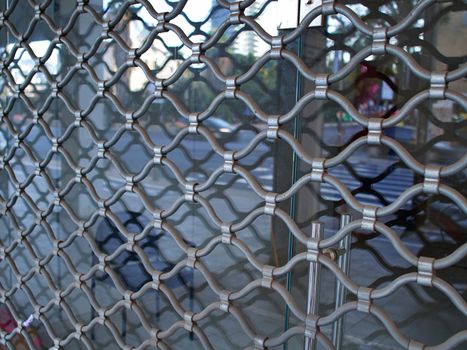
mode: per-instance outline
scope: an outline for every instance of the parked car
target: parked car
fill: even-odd
[[[201,124],[207,128],[214,133],[215,137],[219,138],[229,136],[229,134],[233,134],[237,130],[238,126],[237,124],[232,124],[218,117],[211,116],[201,122]],[[185,127],[189,124],[187,120],[183,118],[179,118],[174,121],[175,129],[180,129]]]

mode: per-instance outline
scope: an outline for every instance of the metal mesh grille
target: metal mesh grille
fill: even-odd
[[[307,15],[298,28],[273,37],[255,20],[268,2],[251,14],[246,13],[256,1],[230,2],[218,0],[218,8],[228,14],[201,43],[186,34],[176,20],[187,5],[187,1],[173,2],[171,11],[161,12],[147,0],[122,1],[113,13],[98,13],[90,1],[78,1],[64,23],[58,23],[47,13],[55,3],[28,1],[34,16],[25,26],[12,19],[21,1],[12,1],[0,15],[0,26],[13,39],[11,47],[2,56],[1,65],[3,92],[8,97],[2,100],[1,121],[12,141],[0,160],[0,171],[12,192],[3,191],[0,200],[1,217],[8,221],[13,239],[1,245],[1,261],[12,270],[11,288],[1,287],[0,299],[14,319],[16,326],[8,332],[1,331],[1,342],[11,349],[15,348],[13,340],[20,332],[31,349],[39,347],[28,330],[28,322],[14,296],[21,291],[32,308],[32,317],[43,324],[55,348],[66,348],[77,342],[84,348],[95,349],[93,330],[100,325],[107,329],[121,349],[172,348],[169,338],[174,334],[194,335],[206,350],[214,347],[203,326],[203,320],[219,309],[232,315],[240,325],[254,349],[275,348],[295,336],[305,337],[307,346],[316,342],[325,348],[334,348],[330,337],[320,330],[353,311],[370,314],[377,318],[400,346],[409,349],[425,349],[423,344],[403,334],[382,307],[375,303],[406,284],[416,283],[443,292],[463,315],[467,315],[467,303],[454,287],[436,275],[437,271],[447,268],[467,257],[467,244],[461,245],[444,257],[417,256],[404,243],[395,230],[385,223],[384,218],[398,213],[407,203],[420,194],[445,196],[465,214],[467,210],[467,199],[458,191],[446,184],[444,180],[463,172],[467,164],[465,155],[454,163],[442,166],[421,163],[399,142],[384,132],[409,117],[413,110],[428,100],[450,100],[466,109],[467,100],[464,95],[450,88],[449,84],[466,77],[467,66],[445,71],[431,71],[417,63],[402,46],[394,45],[391,40],[418,20],[423,12],[437,3],[430,0],[419,1],[405,17],[388,27],[372,27],[349,6],[335,1],[326,1]],[[399,112],[388,117],[367,117],[344,95],[331,88],[371,55],[396,57],[408,70],[426,83],[426,88],[410,96]],[[343,163],[355,152],[368,145],[385,147],[393,151],[407,167],[420,177],[421,181],[407,188],[393,201],[383,206],[371,205],[359,199],[332,171]],[[340,269],[330,249],[357,230],[385,235],[395,249],[414,269],[378,289],[357,284]],[[345,17],[371,43],[356,53],[349,62],[334,73],[317,73],[290,47],[317,16],[330,16],[335,14]],[[314,157],[288,127],[307,105],[318,101],[333,101],[366,131],[333,157]],[[357,215],[328,238],[322,238],[323,225],[315,221],[310,235],[301,229],[291,214],[280,207],[309,183],[328,184]],[[314,88],[303,96],[286,113],[268,114],[243,87],[271,61],[290,62]],[[311,304],[306,308],[297,302],[284,283],[284,277],[304,261],[314,277],[318,266],[326,267],[355,298],[327,314],[318,314]],[[259,144],[284,141],[310,170],[280,194],[260,183],[254,171],[240,164]],[[238,233],[262,216],[271,216],[283,223],[302,247],[282,266],[265,265]],[[253,32],[268,46],[266,53],[239,75],[226,75],[208,52],[223,44],[220,38],[233,27],[241,24]],[[270,290],[282,299],[298,322],[281,334],[263,334],[247,319],[238,303],[252,291],[260,288]],[[244,148],[232,150],[219,142],[219,137],[207,124],[225,100],[236,100],[251,112],[262,127]],[[223,220],[207,194],[225,173],[242,178],[263,203],[247,215],[230,220]],[[258,278],[233,290],[226,290],[202,261],[220,245],[233,245],[257,272]],[[170,155],[181,148],[184,139],[193,136],[206,139],[213,152],[222,159],[221,164],[201,182],[188,178],[180,165],[170,159]],[[186,201],[203,209],[217,232],[201,246],[189,242],[168,222]],[[178,299],[169,282],[186,267],[200,272],[214,294],[204,309],[194,312]],[[172,88],[189,67],[203,64],[217,82],[217,91],[205,109],[190,109],[182,99],[183,89],[204,77],[195,76],[174,92]],[[148,113],[151,104],[162,100],[170,104],[186,122],[168,142],[156,143],[140,120]],[[152,229],[168,233],[184,255],[168,269],[158,269],[141,245]],[[164,168],[164,175],[177,183],[181,191],[170,207],[156,207],[143,184],[152,169]],[[130,68],[138,68],[143,72],[151,92],[139,105],[129,110],[123,103],[115,88]],[[139,171],[129,171],[119,156],[118,141],[125,132],[134,132],[151,156]],[[133,233],[111,207],[129,193],[136,195],[152,219]],[[140,298],[148,292],[158,293],[178,315],[169,328],[159,329],[151,322]],[[101,139],[94,124],[88,120],[98,102],[106,99],[123,120],[111,138]],[[174,35],[181,41],[180,47],[155,69],[150,68],[141,58],[164,32]],[[98,49],[111,40],[126,56],[112,76],[101,79],[92,59],[102,53]],[[137,49],[130,47],[122,30],[130,19],[128,11],[134,5],[143,7],[148,15],[140,21],[149,29],[149,34]],[[128,344],[112,316],[124,309],[133,312],[146,332],[146,339],[137,345]],[[132,289],[123,280],[115,262],[124,251],[141,263],[150,279]],[[107,197],[101,196],[92,175],[102,160],[109,161],[124,182]],[[82,15],[89,16],[100,32],[99,38],[82,52],[69,36]],[[124,237],[111,253],[104,251],[95,236],[88,232],[102,218]],[[107,305],[98,302],[91,282],[98,275],[105,276],[120,293],[120,301]],[[94,261],[88,271],[81,272],[67,250],[77,238],[86,240]],[[74,118],[58,135],[46,116],[54,100],[60,100]],[[85,73],[94,85],[90,98],[81,106],[68,91],[79,72]],[[94,316],[87,322],[80,321],[67,298],[76,291],[83,292]],[[84,219],[73,208],[73,192],[78,187],[94,201],[93,214]],[[91,156],[85,163],[68,142],[78,130],[88,133]],[[61,308],[72,328],[60,337],[46,315],[53,308]],[[30,42],[36,32],[45,27],[51,34],[49,48],[38,58]],[[69,57],[63,65],[66,73],[60,76],[51,72],[50,60],[59,44],[67,49]],[[16,127],[11,112],[16,104],[23,104],[32,116],[31,122],[22,130]],[[19,52],[27,53],[34,62],[32,70],[25,73],[20,84],[14,73]],[[29,139],[36,128],[43,130],[50,146],[46,154],[37,154]],[[48,263],[58,258],[72,279],[68,285],[59,286]],[[51,292],[47,302],[41,304],[28,283],[38,277]],[[467,328],[440,344],[427,348],[452,349],[467,340]],[[70,222],[67,234],[59,238],[53,222],[58,207]],[[51,245],[47,252],[38,252],[29,241],[37,229]],[[38,86],[33,81],[38,73],[43,75],[46,96],[40,104],[30,96]],[[73,175],[57,177],[51,164],[58,155]],[[18,268],[13,254],[20,249],[26,250],[31,266],[27,269]],[[179,55],[182,63],[163,79],[160,73],[172,58]],[[29,190],[33,185],[45,195],[47,204],[39,203]],[[15,161],[19,156],[23,162],[25,176],[19,176]],[[191,24],[201,33],[206,20]],[[33,213],[34,219],[26,226],[25,212]],[[310,279],[310,291],[317,284]],[[18,210],[20,200],[26,210]]]

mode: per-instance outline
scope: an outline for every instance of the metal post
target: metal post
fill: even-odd
[[[344,274],[348,275],[350,267],[351,234],[348,234],[340,241],[338,249],[340,251],[344,254],[339,254],[337,262],[338,266],[342,270]],[[337,350],[341,349],[342,345],[343,325],[343,318],[341,317],[335,321],[333,325],[332,336],[332,341],[335,346]],[[346,299],[346,291],[344,285],[339,281],[341,280],[336,279],[335,296],[335,309],[339,308],[339,307],[345,303]],[[346,226],[351,220],[351,215],[347,214],[342,214],[340,222],[340,229]]]
[[[318,315],[319,303],[319,293],[320,271],[320,264],[317,262],[310,262],[309,267],[308,293],[307,298],[307,314],[311,314]],[[323,236],[324,226],[322,222],[313,222],[311,232],[311,238],[322,239]],[[316,347],[316,341],[308,337],[305,337],[304,350],[314,350]]]

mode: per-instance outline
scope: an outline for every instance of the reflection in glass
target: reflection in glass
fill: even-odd
[[[124,299],[123,289],[139,294],[135,302],[150,325],[164,331],[181,319],[170,298],[150,286],[157,271],[169,276],[161,282],[184,309],[198,314],[220,299],[216,289],[238,292],[263,275],[236,245],[220,244],[200,259],[195,269],[187,259],[187,250],[205,248],[222,233],[217,222],[239,223],[266,203],[251,186],[251,177],[263,191],[283,193],[312,170],[284,139],[272,140],[262,136],[269,128],[257,111],[272,115],[285,114],[316,87],[289,60],[269,60],[256,74],[242,83],[240,91],[258,106],[255,111],[241,99],[222,98],[226,87],[219,74],[234,78],[247,72],[270,51],[270,46],[248,25],[230,25],[200,60],[186,65],[195,54],[173,30],[158,32],[158,21],[140,1],[125,7],[126,1],[94,0],[88,4],[104,21],[112,21],[124,8],[124,16],[107,35],[89,12],[82,13],[65,37],[68,41],[59,43],[48,25],[42,20],[28,42],[30,53],[6,27],[1,27],[1,61],[13,57],[8,67],[11,77],[0,80],[0,102],[3,110],[16,100],[0,125],[0,154],[8,161],[11,171],[0,170],[0,191],[2,207],[14,197],[19,183],[25,183],[41,164],[42,170],[10,206],[11,215],[0,216],[1,244],[9,247],[22,231],[37,222],[37,212],[50,212],[27,236],[39,261],[55,249],[53,239],[71,243],[62,249],[69,260],[56,256],[44,263],[51,281],[36,273],[26,284],[39,305],[45,305],[56,297],[51,284],[61,291],[76,282],[69,268],[92,277],[63,297],[71,311],[52,303],[41,320],[31,318],[35,311],[28,295],[20,288],[11,295],[17,315],[4,305],[0,305],[1,330],[9,335],[17,325],[16,319],[30,320],[27,330],[37,348],[53,347],[52,333],[62,340],[75,331],[70,312],[80,324],[90,324],[100,315],[95,306],[110,309]],[[366,117],[388,119],[398,115],[414,96],[430,87],[428,83],[414,74],[398,57],[389,55],[371,55],[329,87],[346,98],[357,112]],[[383,132],[398,142],[423,164],[450,165],[465,156],[466,111],[450,100],[429,101],[417,105],[408,116]],[[395,214],[382,218],[414,255],[441,258],[466,243],[467,218],[463,209],[442,196],[419,195],[407,201]],[[197,323],[215,349],[241,349],[251,345],[251,337],[238,321],[239,313],[255,333],[273,337],[302,324],[277,292],[259,286],[234,302],[236,314],[215,310]],[[441,2],[424,11],[413,25],[389,41],[402,48],[429,71],[450,71],[465,66],[466,55],[460,32],[466,35],[465,8],[460,2]],[[380,207],[393,204],[407,188],[423,181],[389,147],[365,145],[328,172],[346,186],[361,204]],[[465,318],[442,292],[410,284],[377,301],[404,334],[427,344],[438,344],[465,327]],[[367,132],[340,103],[328,99],[310,101],[299,115],[281,126],[313,157],[335,158]],[[342,72],[359,52],[371,44],[371,37],[360,32],[341,14],[327,16],[325,27],[306,29],[300,38],[286,46],[315,72],[328,74]],[[358,285],[379,288],[414,269],[399,255],[387,237],[358,230],[352,233],[349,276]],[[322,220],[326,239],[337,232],[342,214],[361,219],[330,183],[309,183],[276,207],[290,215],[302,231],[310,237],[313,220]],[[261,265],[282,266],[307,248],[294,239],[285,222],[276,216],[262,215],[235,233]],[[188,1],[182,13],[171,20],[192,42],[207,43],[229,18],[230,12],[215,1]],[[397,344],[378,319],[353,311],[343,316],[343,349],[397,348]],[[346,5],[373,27],[393,25],[406,18],[416,1],[350,2]],[[108,319],[125,344],[137,347],[150,337],[136,308],[114,308]],[[300,309],[306,309],[309,267],[305,261],[275,280],[292,294]],[[245,10],[270,35],[286,34],[276,28],[277,1],[260,0]],[[319,315],[328,315],[334,311],[336,277],[326,268],[321,269]],[[97,322],[85,332],[97,349],[112,349],[121,345],[110,328]],[[163,341],[173,349],[203,348],[203,338],[194,331],[179,330]],[[466,297],[465,258],[438,274]],[[65,27],[76,8],[71,2],[52,1],[46,12],[58,27]],[[35,268],[35,261],[26,247],[20,245],[10,253],[21,275]],[[34,8],[20,1],[10,20],[24,33]],[[0,263],[1,291],[13,290],[17,282],[12,266],[4,260]],[[235,164],[237,172],[222,171],[229,160],[218,149],[243,154],[259,136],[261,140]],[[466,170],[447,178],[448,185],[466,196]],[[163,0],[150,2],[159,13],[171,11],[175,3]],[[295,335],[284,345],[290,349],[303,348],[304,336]],[[61,98],[49,98],[56,93],[49,80],[68,81],[59,87]],[[465,78],[448,84],[454,91],[465,92]],[[22,98],[16,98],[11,82],[25,85]],[[171,81],[162,97],[157,95],[160,81]],[[201,186],[200,197],[190,198],[190,186]],[[79,350],[84,346],[75,338],[66,347]],[[13,346],[23,346],[26,340],[19,334]],[[195,133],[189,131],[198,116],[201,120]],[[161,167],[160,149],[169,150]],[[97,268],[107,255],[107,271]],[[93,51],[88,60],[79,60],[79,55]],[[132,50],[144,52],[133,62]],[[321,328],[331,338],[332,325]],[[27,135],[18,148],[18,135]],[[46,58],[40,70],[36,60]],[[96,81],[107,81],[105,90]],[[57,200],[58,190],[66,194]]]

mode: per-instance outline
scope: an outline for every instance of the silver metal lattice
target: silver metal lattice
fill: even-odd
[[[14,350],[13,340],[19,332],[32,350],[39,347],[28,330],[28,322],[15,295],[21,291],[32,308],[32,316],[44,326],[51,341],[51,349],[68,348],[75,342],[88,349],[96,349],[94,330],[98,325],[108,330],[121,349],[172,348],[168,339],[180,330],[197,338],[205,349],[214,348],[202,322],[218,309],[234,317],[254,349],[276,348],[296,336],[304,337],[308,347],[334,348],[331,338],[321,330],[353,311],[371,315],[378,319],[398,345],[407,349],[451,349],[467,341],[467,328],[453,335],[439,345],[427,346],[404,335],[378,301],[405,285],[413,283],[440,291],[467,317],[467,303],[454,286],[437,276],[437,271],[450,267],[467,257],[467,242],[443,257],[417,256],[383,219],[397,213],[418,195],[443,195],[467,215],[467,201],[463,194],[443,181],[463,172],[467,165],[467,154],[450,165],[440,166],[421,162],[385,131],[408,118],[411,112],[426,101],[449,100],[466,110],[467,98],[448,85],[467,76],[467,65],[446,71],[431,71],[423,67],[401,46],[394,44],[392,40],[414,24],[424,12],[437,4],[434,0],[418,1],[405,17],[386,27],[373,27],[353,10],[351,5],[329,0],[310,12],[297,28],[272,37],[256,19],[265,6],[254,13],[247,12],[256,2],[217,0],[217,7],[227,15],[200,43],[185,33],[179,20],[188,0],[171,3],[171,11],[161,12],[148,0],[120,1],[114,12],[98,13],[91,1],[78,0],[64,23],[56,20],[49,14],[56,1],[13,1],[0,14],[0,26],[12,39],[0,62],[3,91],[1,119],[11,141],[0,161],[0,172],[10,191],[1,190],[0,215],[11,228],[12,241],[2,240],[1,263],[11,271],[13,278],[9,287],[0,286],[0,300],[14,319],[15,329],[0,332],[2,344]],[[427,84],[425,89],[410,96],[399,112],[388,117],[368,117],[354,106],[348,97],[333,88],[370,56],[389,56],[397,58],[404,67]],[[343,164],[354,153],[366,146],[382,146],[394,152],[404,165],[420,177],[421,181],[407,188],[391,203],[382,207],[363,203],[331,170]],[[357,230],[386,236],[395,251],[414,268],[381,287],[373,288],[355,283],[334,258],[331,250]],[[348,63],[333,73],[316,73],[292,47],[317,16],[329,17],[336,14],[345,17],[370,44],[354,54]],[[288,127],[308,105],[317,102],[335,102],[365,131],[334,157],[314,157]],[[323,223],[314,222],[311,234],[305,233],[291,213],[280,207],[310,183],[330,185],[355,214],[356,219],[342,221],[344,225],[330,236],[323,238]],[[271,62],[292,64],[307,83],[315,84],[286,113],[267,113],[244,87]],[[277,193],[272,186],[263,186],[253,170],[241,164],[260,144],[282,141],[290,146],[298,159],[311,169],[283,192]],[[354,299],[343,303],[328,314],[320,314],[317,306],[300,304],[283,282],[287,274],[304,262],[310,267],[310,287],[315,284],[319,266],[328,269]],[[266,265],[239,233],[265,215],[283,223],[301,247],[283,266]],[[241,73],[227,76],[209,52],[224,43],[220,40],[233,27],[239,25],[253,32],[268,46],[267,52]],[[263,334],[245,318],[240,302],[256,289],[267,289],[282,299],[297,322],[280,334]],[[262,126],[243,148],[232,150],[219,141],[219,136],[207,125],[223,102],[231,100],[242,104]],[[261,199],[261,205],[242,217],[225,221],[210,196],[217,181],[226,173],[240,179]],[[233,290],[225,289],[202,260],[222,245],[235,247],[260,277]],[[184,140],[191,137],[202,138],[222,161],[203,181],[193,181],[182,166],[170,158],[172,153],[182,150]],[[170,222],[186,202],[203,209],[217,233],[201,245],[191,243]],[[172,279],[186,268],[201,274],[214,296],[204,308],[194,313],[171,288]],[[183,89],[204,77],[197,75],[180,88],[175,85],[195,65],[203,65],[216,80],[217,89],[205,109],[189,109],[183,98]],[[184,120],[183,127],[163,143],[157,143],[141,120],[147,116],[152,105],[160,101],[170,104]],[[183,253],[183,257],[169,267],[159,268],[141,245],[153,228],[167,233]],[[128,70],[135,68],[143,72],[150,94],[131,110],[123,104],[117,88]],[[135,195],[152,217],[136,233],[129,229],[112,207],[128,194]],[[157,207],[143,181],[156,169],[164,169],[162,174],[176,184],[179,195],[170,206]],[[179,317],[168,328],[160,329],[153,324],[140,298],[150,291],[165,298]],[[119,156],[119,141],[126,132],[135,133],[150,157],[137,172],[129,169]],[[167,33],[176,36],[182,44],[156,70],[141,58],[161,36]],[[115,262],[125,252],[141,263],[149,279],[134,289],[124,282]],[[146,332],[146,338],[137,345],[129,344],[112,317],[123,310],[132,311]],[[150,32],[136,49],[130,46],[123,30],[130,20],[129,9],[136,5],[144,9],[148,15],[141,20]],[[110,104],[120,121],[112,136],[105,139],[90,119],[98,104],[104,101]],[[104,63],[107,58],[99,49],[112,41],[125,54],[117,70],[103,79],[94,60],[98,55]],[[91,230],[104,218],[124,239],[110,252],[105,252]],[[104,198],[94,174],[103,161],[110,163],[120,177],[120,185]],[[91,283],[98,276],[109,279],[120,295],[120,300],[109,305],[99,301]],[[70,38],[80,17],[86,15],[101,33],[93,43],[86,43],[85,27],[80,33],[86,45],[81,45]],[[84,239],[94,260],[87,271],[82,272],[68,250],[77,239]],[[94,86],[85,105],[66,92],[82,72]],[[47,115],[57,99],[74,118],[59,132]],[[81,321],[68,297],[78,291],[84,294],[94,316],[86,322]],[[93,213],[85,218],[73,208],[73,195],[78,187],[91,198]],[[71,327],[63,336],[52,324],[46,314],[54,307],[63,311]],[[48,264],[59,259],[73,280],[61,287]],[[30,140],[36,128],[43,130],[49,145],[46,154],[38,154]],[[32,37],[42,30],[49,33],[48,47],[40,57],[31,45]],[[31,116],[29,125],[21,129],[16,126],[12,110],[21,103]],[[34,62],[19,84],[16,75],[18,55],[28,54]],[[46,302],[40,302],[28,283],[39,277],[51,293]],[[51,58],[58,47],[67,51],[67,58],[61,66],[61,75],[52,73]],[[45,252],[39,252],[30,241],[36,229],[51,245]],[[53,222],[57,209],[66,215],[70,224],[60,236]],[[35,13],[26,26],[12,19],[22,5]],[[74,150],[71,141],[77,132],[87,133],[89,149]],[[38,89],[34,79],[40,73],[44,78],[43,101],[31,98],[31,89]],[[181,63],[164,79],[157,74],[177,55]],[[19,268],[14,254],[20,249],[25,251],[31,264],[27,269]],[[67,176],[56,175],[51,165],[58,156],[69,171]],[[33,186],[45,195],[46,205],[30,194]],[[465,9],[465,1],[451,1],[454,5]],[[17,170],[17,158],[22,158],[23,170]],[[206,21],[191,25],[199,30]],[[100,118],[112,118],[103,111]],[[26,210],[17,210],[20,201]]]

